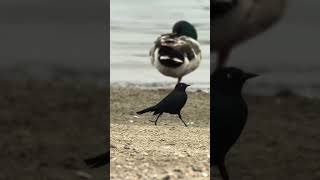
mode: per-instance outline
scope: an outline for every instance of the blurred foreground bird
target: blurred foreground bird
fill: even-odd
[[[184,83],[178,83],[175,87],[175,89],[169,93],[166,97],[157,104],[148,108],[145,109],[137,112],[137,114],[142,114],[148,112],[153,112],[153,115],[158,115],[155,121],[154,121],[156,126],[159,118],[163,113],[178,114],[178,115],[180,119],[184,124],[187,128],[187,124],[183,121],[181,114],[181,110],[184,106],[187,101],[188,97],[187,98],[186,88],[191,85],[188,85]]]
[[[210,98],[211,102],[211,137],[212,143],[211,154],[212,152],[210,165],[217,165],[219,169],[221,175],[224,180],[230,180],[225,165],[225,158],[227,153],[239,137],[246,123],[248,114],[247,105],[241,94],[243,86],[248,79],[258,76],[256,74],[248,73],[244,72],[240,69],[229,67],[223,67],[216,70],[211,77],[211,94]]]
[[[179,21],[173,26],[172,33],[164,34],[157,38],[154,45],[150,51],[151,61],[153,65],[157,68],[159,72],[166,76],[169,76],[174,78],[178,78],[178,83],[180,82],[183,76],[195,70],[199,66],[201,59],[201,53],[200,46],[197,40],[198,36],[195,27],[187,21]]]
[[[284,13],[286,5],[286,0],[211,0],[211,15],[210,13],[211,23],[212,43],[210,49],[217,54],[217,61],[216,68],[224,66],[227,61],[231,51],[233,48],[241,43],[250,39],[260,33],[268,29],[281,18]]]
[[[92,158],[89,158],[84,160],[87,165],[92,168],[95,168],[100,167],[109,163],[110,161],[110,153],[108,152],[101,154]]]

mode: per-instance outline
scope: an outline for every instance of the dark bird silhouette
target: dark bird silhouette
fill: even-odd
[[[211,133],[212,146],[211,150],[211,165],[217,165],[221,175],[224,180],[229,180],[228,173],[225,164],[225,158],[227,153],[239,137],[246,123],[248,114],[247,105],[241,94],[243,86],[248,79],[258,76],[256,74],[248,73],[244,72],[240,69],[229,67],[223,67],[216,70],[211,77],[211,94],[210,98],[211,102]]]
[[[109,163],[110,161],[110,153],[108,152],[101,154],[92,158],[89,158],[84,160],[87,165],[92,168],[95,168],[100,167]]]
[[[143,110],[137,112],[137,114],[142,114],[148,112],[153,112],[153,115],[158,115],[155,121],[154,121],[156,126],[159,118],[163,113],[178,114],[178,115],[180,119],[184,124],[187,128],[187,124],[183,121],[180,111],[184,106],[188,98],[187,96],[186,89],[186,88],[191,85],[188,85],[184,83],[178,83],[175,87],[175,89],[168,94],[164,99],[157,104],[153,106],[147,108]]]

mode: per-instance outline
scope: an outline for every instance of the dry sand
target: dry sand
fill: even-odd
[[[210,143],[209,117],[210,117],[209,107],[210,100],[208,94],[201,92],[188,93],[189,98],[182,112],[182,117],[189,126],[186,128],[176,115],[163,114],[158,121],[158,126],[155,126],[153,122],[150,122],[154,117],[149,113],[137,116],[135,112],[156,103],[170,92],[167,90],[145,90],[121,88],[112,88],[111,95],[111,179],[176,179],[180,178],[185,179],[210,179],[210,170],[209,159],[210,151],[209,147]]]
[[[204,145],[209,143],[208,137],[209,127],[208,117],[209,99],[209,94],[198,92],[189,92],[189,99],[182,113],[183,118],[188,122],[195,123],[186,129],[176,116],[168,115],[161,118],[157,127],[150,121],[153,115],[147,114],[135,118],[135,111],[140,110],[145,107],[153,104],[166,95],[169,91],[161,90],[145,90],[125,88],[113,88],[111,100],[112,104],[111,109],[112,124],[111,133],[112,154],[111,175],[114,179],[137,178],[154,179],[175,179],[180,176],[184,179],[208,179],[205,175],[209,174],[207,155],[209,148]],[[278,96],[271,97],[251,96],[245,96],[249,106],[249,116],[247,124],[240,139],[230,152],[226,162],[231,179],[242,180],[280,180],[287,179],[298,180],[305,179],[320,180],[320,99],[311,99],[295,96],[282,97]],[[211,175],[218,180],[222,179],[214,168]]]

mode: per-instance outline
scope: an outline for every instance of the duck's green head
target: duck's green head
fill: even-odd
[[[173,27],[172,31],[177,34],[181,36],[184,35],[192,38],[196,40],[197,40],[198,37],[197,32],[194,26],[188,22],[181,20],[183,21],[178,21]]]

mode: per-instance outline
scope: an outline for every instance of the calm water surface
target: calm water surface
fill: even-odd
[[[152,83],[175,83],[176,79],[164,76],[157,71],[150,63],[149,51],[157,37],[161,34],[170,32],[174,23],[180,20],[186,20],[195,25],[198,32],[199,41],[201,45],[203,60],[198,69],[184,77],[182,81],[193,84],[193,87],[209,88],[210,76],[210,25],[210,10],[208,9],[210,5],[208,0],[181,1],[164,0],[160,1],[138,0],[139,1],[123,0],[111,0],[111,13],[110,28],[111,32],[110,51],[111,82],[117,82],[141,84]]]

